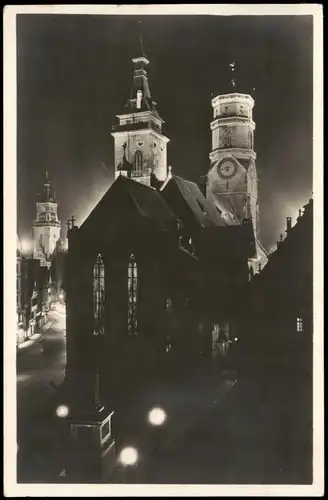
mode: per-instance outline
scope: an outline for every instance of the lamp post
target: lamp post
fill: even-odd
[[[136,465],[138,461],[138,453],[137,451],[134,447],[130,446],[122,449],[119,455],[119,461],[123,467],[125,483],[129,483],[128,478],[129,477],[128,472],[131,468],[132,467]]]
[[[153,407],[148,413],[147,418],[148,416],[148,421],[153,428],[153,441],[154,445],[153,450],[151,454],[154,455],[158,452],[160,444],[161,430],[167,418],[166,412],[160,407]]]

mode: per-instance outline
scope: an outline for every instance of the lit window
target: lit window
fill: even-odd
[[[172,299],[169,297],[167,297],[166,302],[166,311],[168,314],[172,313]]]
[[[137,175],[141,175],[142,173],[142,160],[143,160],[142,156],[142,152],[139,150],[138,149],[135,153],[134,161],[135,173]]]
[[[99,254],[94,265],[93,270],[93,314],[94,324],[93,335],[104,335],[104,316],[105,294],[105,274],[104,263],[102,258],[100,254]]]
[[[137,319],[138,280],[138,271],[135,257],[132,253],[129,258],[128,269],[128,335],[136,335],[138,326]]]
[[[303,319],[301,318],[297,318],[296,320],[297,332],[302,332],[303,330]]]

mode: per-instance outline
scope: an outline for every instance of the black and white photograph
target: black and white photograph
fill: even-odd
[[[98,496],[127,495],[231,495],[323,495],[323,241],[322,7],[318,5],[177,5],[150,6],[6,6],[4,13],[4,123],[5,127],[4,188],[4,287],[5,337],[4,341],[5,469],[6,496]]]

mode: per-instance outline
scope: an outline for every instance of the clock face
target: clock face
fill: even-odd
[[[219,165],[218,172],[221,177],[226,178],[230,178],[234,176],[236,172],[236,167],[235,163],[231,160],[225,160]]]
[[[46,212],[44,211],[46,210],[44,206],[42,206],[41,209],[42,212]]]

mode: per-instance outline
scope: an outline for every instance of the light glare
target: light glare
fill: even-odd
[[[166,414],[164,410],[162,408],[156,407],[151,410],[148,415],[148,419],[151,424],[155,426],[159,426],[163,424],[165,422],[166,418]]]
[[[129,466],[133,465],[137,462],[138,458],[138,453],[136,449],[132,447],[125,447],[120,453],[119,457],[119,461],[125,466]]]
[[[65,405],[61,405],[57,407],[56,412],[56,413],[59,418],[63,418],[67,417],[69,412],[69,408]]]

